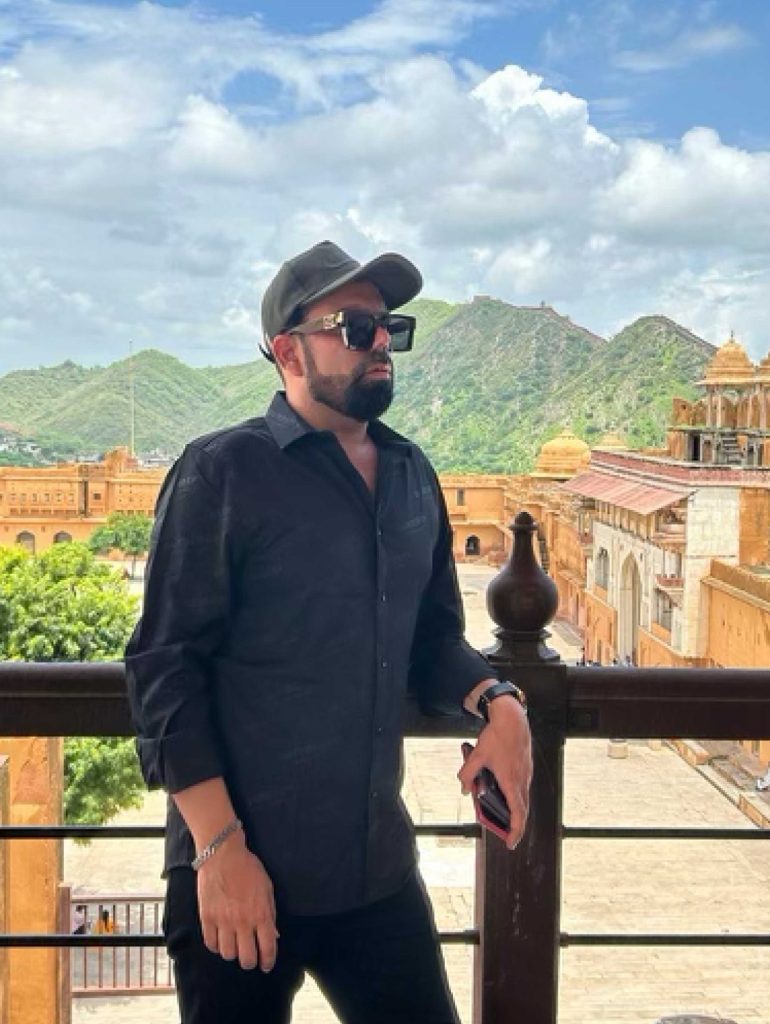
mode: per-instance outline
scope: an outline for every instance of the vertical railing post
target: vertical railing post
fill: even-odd
[[[557,1018],[560,921],[560,874],[563,750],[566,728],[566,667],[545,642],[549,635],[545,629],[557,610],[558,596],[554,583],[537,564],[532,544],[537,525],[527,512],[518,513],[512,525],[514,541],[511,559],[489,586],[487,596],[489,612],[496,625],[497,643],[485,653],[500,676],[516,682],[527,694],[533,738],[534,767],[529,820],[523,840],[512,854],[499,839],[485,832],[477,851],[476,919],[482,936],[476,955],[474,1020],[479,1024],[555,1024]]]
[[[59,976],[58,981],[58,1024],[71,1024],[72,1018],[72,983],[71,949],[64,947],[59,950],[58,967]],[[70,885],[60,882],[57,893],[56,930],[61,933],[72,933],[72,890]]]
[[[0,841],[0,932],[9,932],[9,900],[10,896],[8,844],[4,841]],[[8,952],[5,948],[0,953],[0,1024],[7,1024],[9,1017],[9,999],[10,973]],[[9,777],[9,760],[7,756],[0,753],[0,824],[5,825],[9,823],[10,816]]]

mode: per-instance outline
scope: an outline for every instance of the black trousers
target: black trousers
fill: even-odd
[[[185,867],[169,872],[164,927],[169,954],[173,961],[182,1024],[287,1024],[291,1019],[291,1003],[307,972],[315,979],[343,1024],[460,1024],[448,986],[431,907],[421,879],[416,874],[400,892],[382,901],[349,912],[312,918],[278,913],[277,926],[280,933],[276,965],[270,973],[243,970],[237,961],[226,961],[204,947],[198,913],[195,873]]]

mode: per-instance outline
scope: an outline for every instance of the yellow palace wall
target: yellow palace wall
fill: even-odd
[[[640,627],[638,637],[637,654],[639,667],[685,667],[697,664],[693,660],[685,658],[670,648],[670,633],[657,623],[653,623],[650,632]]]
[[[586,626],[585,557],[578,532],[571,521],[561,516],[551,514],[546,510],[544,515],[552,520],[552,526],[545,534],[551,536],[551,573],[559,593],[559,614],[581,630]]]
[[[103,524],[111,513],[119,511],[152,514],[159,490],[166,473],[166,469],[140,469],[124,447],[110,452],[99,463],[68,463],[50,467],[0,467],[0,545],[11,545],[19,543],[36,552],[44,551],[59,540],[85,541],[97,527]]]
[[[606,591],[596,585],[593,591],[587,591],[585,595],[586,610],[585,655],[587,660],[598,661],[603,664],[611,663],[616,656],[617,618],[617,611],[606,602]]]
[[[708,630],[707,653],[709,664],[719,667],[754,668],[767,668],[770,664],[770,579],[760,577],[745,569],[713,560],[709,574],[702,582],[708,593]],[[763,761],[770,762],[770,736],[759,740],[758,747],[751,747]]]
[[[511,546],[506,543],[505,516],[505,500],[508,483],[508,477],[494,475],[442,474],[439,480],[446,503],[453,532],[453,548],[455,557],[459,562],[475,556],[493,560],[502,559]]]

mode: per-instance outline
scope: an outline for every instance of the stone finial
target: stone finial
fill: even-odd
[[[542,642],[548,635],[545,628],[555,615],[558,605],[558,593],[556,585],[538,564],[533,548],[533,538],[538,526],[528,512],[522,511],[516,515],[511,527],[514,538],[513,551],[508,562],[491,582],[487,590],[487,604],[490,616],[499,628],[494,632],[500,642],[490,654],[528,660],[552,660],[558,658],[557,654],[544,646]]]

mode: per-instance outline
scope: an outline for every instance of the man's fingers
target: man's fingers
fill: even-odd
[[[258,961],[257,948],[253,929],[246,927],[238,928],[237,937],[238,957],[241,968],[248,970],[253,970],[257,965]]]
[[[260,969],[264,972],[269,972],[273,967],[275,963],[277,952],[277,933],[274,922],[270,920],[265,919],[257,925],[257,932],[258,956]]]
[[[205,945],[208,950],[213,953],[218,954],[219,950],[217,938],[217,929],[215,925],[209,921],[201,919],[201,923],[203,939]]]
[[[472,791],[474,780],[484,766],[483,762],[480,758],[470,755],[458,773],[457,777],[461,784],[462,790],[466,795]]]
[[[528,814],[528,801],[523,798],[519,793],[515,793],[513,797],[506,797],[511,814],[509,834],[506,844],[510,850],[514,850],[523,836],[526,825]]]
[[[217,942],[220,956],[225,960],[234,960],[238,954],[236,938],[235,932],[230,928],[225,927],[217,930]]]

